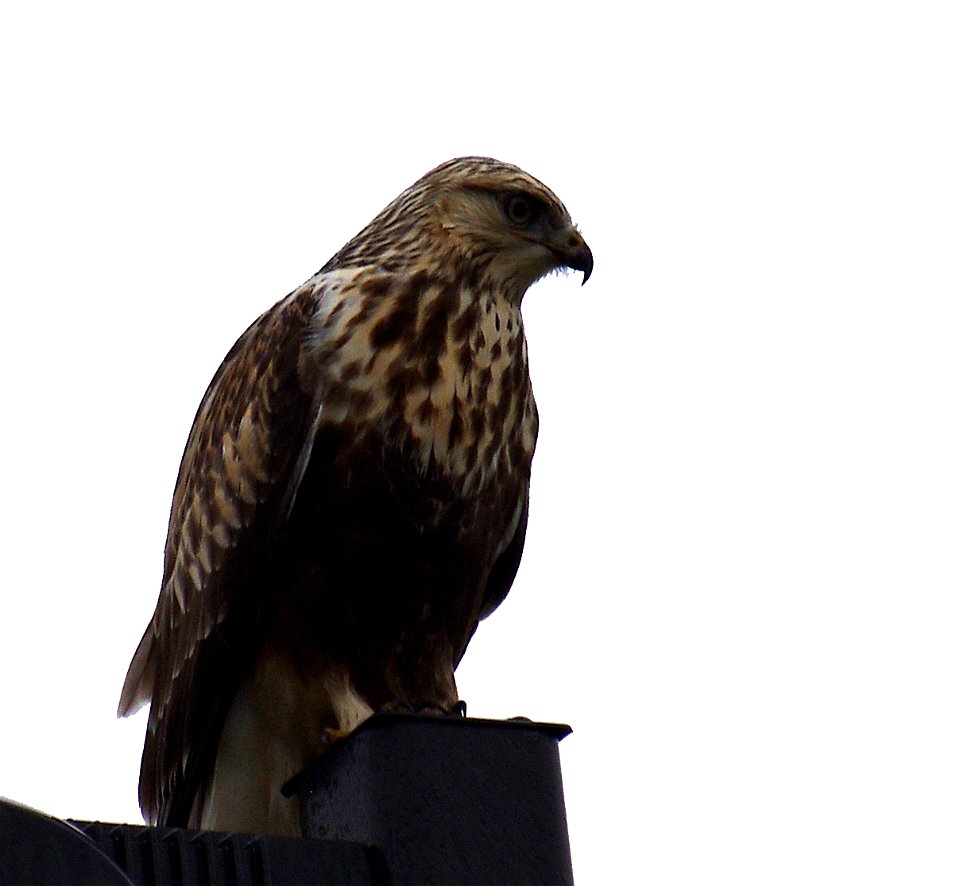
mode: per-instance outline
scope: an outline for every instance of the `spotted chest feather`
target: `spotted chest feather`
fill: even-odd
[[[465,287],[421,270],[400,278],[371,269],[323,274],[312,285],[321,287],[305,354],[305,373],[318,380],[321,392],[320,425],[360,425],[380,428],[384,438],[411,452],[423,472],[438,470],[471,491],[514,471],[527,472],[533,454],[537,432],[537,414],[527,369],[527,349],[519,307],[489,287]]]

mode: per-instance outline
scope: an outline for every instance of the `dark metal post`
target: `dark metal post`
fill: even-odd
[[[385,858],[393,882],[400,884],[573,884],[557,742],[571,732],[567,726],[522,721],[500,721],[377,714],[341,742],[337,742],[319,763],[296,778],[290,786],[299,796],[304,837],[354,841],[378,848]]]

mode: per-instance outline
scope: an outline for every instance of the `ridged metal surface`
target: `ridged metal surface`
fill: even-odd
[[[344,841],[323,841],[194,831],[175,828],[154,828],[86,822],[71,822],[84,833],[138,886],[301,886],[305,884],[357,886],[385,886],[389,881],[376,851],[358,844]]]

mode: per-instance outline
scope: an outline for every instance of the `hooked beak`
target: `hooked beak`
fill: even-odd
[[[571,228],[561,234],[554,242],[550,244],[550,248],[560,264],[574,270],[582,271],[584,275],[581,284],[585,284],[591,275],[594,263],[592,252],[578,231]]]

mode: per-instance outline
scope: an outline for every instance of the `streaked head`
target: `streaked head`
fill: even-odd
[[[399,196],[332,260],[328,267],[376,263],[390,269],[391,264],[417,262],[426,257],[463,266],[473,264],[473,269],[519,299],[533,282],[552,271],[563,267],[583,271],[585,283],[593,268],[593,255],[572,221],[565,207],[550,189],[519,168],[490,158],[468,157],[452,160],[435,168]]]

